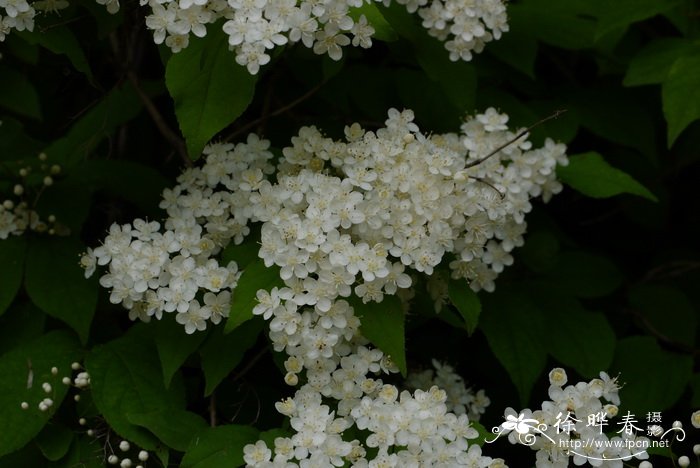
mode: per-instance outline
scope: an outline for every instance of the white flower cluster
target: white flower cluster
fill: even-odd
[[[40,233],[46,233],[50,235],[70,235],[70,229],[58,222],[55,215],[48,215],[44,220],[33,207],[45,189],[53,185],[55,176],[61,173],[61,167],[57,165],[48,166],[46,153],[39,153],[38,158],[39,163],[36,168],[31,164],[22,166],[16,172],[20,179],[12,188],[12,195],[0,203],[0,240],[6,239],[11,235],[19,236],[28,230]],[[9,170],[14,173],[14,168]]]
[[[419,372],[409,374],[404,385],[410,389],[428,390],[434,385],[446,392],[446,400],[447,410],[458,415],[467,414],[470,421],[478,421],[490,404],[490,400],[485,394],[484,390],[480,390],[475,394],[471,388],[467,388],[463,379],[451,366],[433,360],[432,363],[435,370],[429,369]]]
[[[345,143],[326,138],[314,127],[303,128],[284,151],[272,181],[269,144],[251,135],[246,144],[208,146],[205,166],[186,170],[173,190],[166,190],[161,206],[169,213],[162,233],[158,223],[136,220],[133,225],[113,226],[103,245],[82,257],[88,275],[96,264],[109,265],[109,272],[100,279],[102,285],[112,289],[111,301],[128,307],[132,318],[161,318],[162,312],[175,312],[189,334],[226,316],[238,272],[234,263],[222,268],[214,258],[229,242],[242,243],[250,221],[262,223],[259,255],[267,267],[277,266],[285,287],[258,291],[254,313],[270,321],[270,336],[275,350],[287,352],[285,382],[295,386],[303,375],[305,382],[294,397],[277,405],[279,412],[290,416],[295,435],[277,442],[274,454],[261,442],[246,449],[246,461],[252,466],[289,466],[293,458],[303,466],[340,466],[349,461],[355,466],[461,466],[473,463],[503,467],[502,461],[482,457],[478,446],[469,447],[469,410],[478,415],[488,402],[482,394],[467,402],[463,389],[450,403],[460,415],[447,411],[448,393],[437,388],[403,393],[369,374],[398,371],[389,356],[369,347],[359,332],[360,322],[346,298],[354,294],[365,302],[382,300],[385,294],[396,294],[413,284],[407,268],[430,275],[448,252],[458,258],[449,265],[455,278],[467,278],[472,288],[493,290],[493,280],[512,259],[508,252],[521,243],[531,196],[547,197],[561,189],[553,173],[557,163],[565,164],[564,147],[548,141],[543,149],[535,150],[506,130],[507,117],[492,109],[465,122],[462,134],[423,135],[413,121],[413,112],[390,110],[386,127],[370,133],[356,124],[345,128]],[[344,441],[338,435],[352,425],[372,433],[365,443]],[[440,376],[453,391],[460,381],[447,369]],[[366,447],[380,450],[373,460],[366,459]],[[324,397],[337,402],[335,410],[321,402]]]
[[[30,2],[26,0],[0,0],[0,42],[4,41],[5,37],[13,30],[22,31],[26,30],[31,32],[34,28],[34,20],[37,15],[43,13],[56,13],[60,10],[69,7],[68,0],[41,0]],[[116,13],[119,9],[119,0],[95,0],[100,4],[105,5],[107,9],[110,13]]]
[[[342,58],[342,47],[350,45],[369,48],[374,30],[363,14],[354,20],[352,10],[371,0],[162,0],[141,0],[142,5],[149,5],[151,13],[146,20],[147,27],[153,31],[156,44],[165,43],[174,53],[188,47],[190,36],[205,37],[208,25],[224,20],[222,28],[228,37],[229,46],[235,53],[237,63],[246,67],[251,74],[258,73],[260,66],[270,62],[270,50],[281,45],[300,42],[320,55],[326,54],[334,60]],[[502,32],[508,30],[503,0],[479,0],[468,2],[449,0],[435,0],[428,6],[427,0],[400,0],[412,13],[417,10],[430,34],[446,42],[452,60],[471,60],[471,51],[480,52],[488,41],[499,38]],[[389,5],[391,0],[383,0],[384,5]]]
[[[618,393],[619,387],[616,378],[611,378],[604,372],[600,372],[600,378],[567,386],[567,374],[562,368],[555,368],[550,373],[549,400],[543,402],[539,410],[533,411],[526,409],[517,414],[511,407],[505,410],[507,422],[502,425],[504,429],[512,431],[508,436],[511,443],[522,443],[537,451],[536,458],[536,468],[568,468],[570,459],[577,467],[586,463],[598,467],[623,468],[623,462],[633,458],[646,459],[648,455],[645,449],[650,446],[649,439],[637,435],[636,420],[614,424],[609,420],[618,414],[620,401]],[[609,437],[606,433],[612,430],[620,436]],[[620,430],[615,431],[616,425]]]
[[[422,24],[428,31],[430,35],[444,42],[452,61],[464,60],[469,62],[472,58],[472,53],[480,53],[488,41],[500,39],[502,33],[508,31],[506,8],[504,2],[500,0],[431,0],[396,0],[406,7],[411,14],[417,11],[422,20]]]
[[[229,315],[231,291],[236,286],[239,273],[235,261],[222,266],[214,257],[233,239],[239,244],[248,233],[249,209],[247,193],[239,187],[246,184],[248,173],[269,173],[274,168],[266,161],[273,156],[267,149],[269,144],[251,135],[247,144],[239,144],[232,152],[233,144],[209,148],[208,164],[204,168],[188,170],[178,178],[179,185],[172,189],[166,189],[160,207],[166,209],[168,216],[162,233],[160,223],[137,219],[132,224],[112,226],[102,246],[87,251],[80,259],[87,278],[95,271],[96,265],[109,265],[109,272],[100,278],[100,285],[111,289],[110,301],[130,309],[129,318],[148,321],[153,317],[160,320],[163,313],[177,312],[176,321],[184,325],[187,333],[205,329],[207,321],[216,324]],[[225,190],[215,190],[219,185]]]

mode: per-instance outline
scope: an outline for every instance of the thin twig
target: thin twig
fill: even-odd
[[[261,123],[272,117],[274,117],[284,113],[313,96],[326,82],[322,82],[303,95],[287,104],[277,109],[270,113],[248,123],[226,136],[224,141],[229,141],[242,134]]]
[[[181,159],[187,167],[192,167],[192,162],[188,156],[184,142],[179,136],[172,131],[160,113],[147,94],[141,88],[139,84],[138,78],[133,71],[129,70],[126,72],[128,78],[151,118],[161,134],[171,145],[179,155]]]
[[[521,138],[526,135],[532,130],[542,124],[550,120],[557,118],[561,115],[567,111],[565,110],[557,110],[551,115],[535,123],[527,128],[523,130],[519,133],[513,138],[507,142],[501,145],[484,157],[470,163],[465,166],[465,170],[466,169],[479,165],[498,153],[505,148],[509,146]]]

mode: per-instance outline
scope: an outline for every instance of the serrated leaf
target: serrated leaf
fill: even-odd
[[[668,144],[670,148],[683,130],[691,123],[700,118],[700,55],[695,55],[681,57],[674,62],[662,87],[663,110],[668,126]]]
[[[569,166],[557,166],[557,174],[563,182],[585,195],[595,198],[606,198],[625,193],[637,195],[653,201],[658,201],[655,195],[629,175],[607,163],[599,153],[589,152],[569,157]]]
[[[631,24],[666,12],[677,7],[682,4],[685,0],[616,0],[613,2],[603,0],[599,2],[598,13],[599,21],[595,36],[599,38],[617,29],[625,29]]]
[[[252,262],[243,270],[233,294],[230,313],[224,329],[224,333],[228,333],[232,331],[243,323],[253,318],[253,308],[258,304],[257,297],[257,291],[263,289],[268,291],[275,287],[283,287],[284,283],[279,276],[279,268],[275,266],[267,267],[261,259],[257,259]]]
[[[227,37],[222,31],[210,31],[205,38],[192,40],[187,48],[171,57],[167,64],[165,76],[168,90],[175,103],[175,111],[180,128],[185,138],[189,155],[193,159],[198,159],[204,147],[213,136],[240,116],[252,100],[257,77],[236,63],[234,53],[229,51]]]
[[[4,313],[12,302],[20,288],[22,282],[24,266],[24,260],[26,248],[26,241],[24,237],[18,237],[12,236],[7,239],[0,241],[0,273],[0,283],[2,286],[0,289],[0,316]]]
[[[608,369],[613,359],[616,339],[613,329],[604,315],[585,310],[578,300],[570,296],[553,291],[546,291],[537,302],[545,314],[546,333],[548,338],[547,349],[550,355],[564,365],[573,369],[585,378],[596,378],[601,370]]]
[[[619,341],[612,367],[613,375],[620,373],[620,381],[623,385],[620,391],[620,398],[625,408],[638,413],[653,411],[662,411],[671,407],[681,396],[691,377],[693,361],[691,357],[666,351],[660,348],[654,338],[646,336],[633,336]]]
[[[365,304],[360,299],[352,297],[349,301],[354,309],[355,314],[361,321],[361,334],[381,350],[384,354],[388,355],[397,366],[404,377],[407,373],[407,366],[405,350],[405,315],[400,300],[395,296],[385,296],[381,302],[369,302]]]
[[[665,80],[675,61],[684,56],[700,52],[700,44],[679,38],[660,38],[651,42],[637,53],[637,54],[630,62],[623,81],[623,85],[628,86],[635,86],[655,84],[660,84]]]
[[[0,456],[10,453],[22,447],[38,434],[60,406],[69,388],[61,383],[61,376],[70,375],[70,364],[80,359],[81,353],[78,342],[71,333],[63,330],[51,332],[39,338],[11,350],[0,357],[0,373],[3,377],[0,381],[0,419],[4,428],[0,433]],[[42,387],[42,382],[49,382],[52,386],[51,398],[55,404],[47,411],[40,411],[36,405],[47,396]],[[51,367],[58,367],[60,376],[52,376]],[[30,405],[26,411],[20,407],[21,402],[26,402]]]
[[[593,15],[595,7],[590,0],[569,0],[561,2],[554,2],[547,0],[531,0],[529,1],[510,4],[508,8],[509,21],[511,29],[530,31],[542,42],[564,49],[583,49],[594,45],[596,22]]]
[[[450,279],[448,285],[448,294],[451,301],[457,309],[464,320],[469,336],[473,333],[477,326],[481,309],[481,303],[476,293],[471,289],[466,281]]]
[[[206,429],[200,432],[194,437],[183,458],[180,467],[185,468],[228,468],[243,465],[243,449],[247,444],[256,442],[258,435],[258,431],[252,427],[239,425],[227,425]]]
[[[206,342],[200,349],[201,363],[206,383],[205,396],[209,396],[219,384],[242,360],[246,351],[255,344],[259,335],[265,324],[263,320],[252,320],[244,323],[230,333],[226,334],[221,327],[217,327],[211,334]],[[223,360],[222,356],[227,356]]]
[[[73,432],[65,426],[58,424],[48,424],[37,436],[35,440],[43,455],[50,461],[57,461],[64,457],[68,452],[74,437]]]
[[[43,335],[46,321],[46,314],[44,313],[32,303],[27,300],[14,305],[0,318],[0,355],[13,348],[22,344],[33,340]]]
[[[632,288],[629,293],[630,304],[639,312],[646,322],[645,326],[649,326],[672,341],[685,344],[690,348],[694,347],[697,327],[697,314],[688,298],[681,290],[669,286],[645,285]]]
[[[581,298],[590,298],[606,296],[616,290],[622,283],[623,277],[621,272],[609,258],[584,252],[574,251],[568,251],[559,255],[552,269],[546,272],[546,279],[541,280],[543,284],[547,284],[556,289],[557,292],[569,294]]]
[[[156,346],[162,367],[163,378],[165,386],[169,387],[171,381],[174,375],[191,354],[197,350],[208,335],[208,332],[199,332],[191,334],[186,334],[183,326],[175,321],[174,317],[167,316],[152,325]]]
[[[0,106],[12,111],[20,115],[32,118],[37,120],[41,118],[41,111],[38,93],[33,86],[24,75],[8,67],[0,67]]]
[[[95,279],[85,280],[83,271],[78,264],[79,256],[86,248],[75,238],[54,238],[33,238],[29,244],[26,261],[25,288],[33,303],[48,314],[63,321],[76,331],[82,342],[86,342],[97,303],[97,283]]]
[[[162,373],[156,351],[144,326],[134,326],[122,337],[106,344],[95,347],[85,360],[85,366],[91,377],[91,393],[96,407],[113,430],[122,437],[135,443],[146,450],[156,450],[160,445],[155,435],[151,432],[130,422],[128,415],[132,416],[160,410],[184,409],[184,390],[178,385],[171,385],[170,389],[166,389],[162,381]]]
[[[485,335],[493,353],[508,373],[517,390],[520,397],[521,406],[527,406],[533,386],[543,372],[547,357],[544,339],[544,320],[542,312],[529,300],[527,296],[511,288],[501,288],[494,296],[485,297],[484,310],[480,320],[480,328]]]
[[[161,410],[144,413],[130,413],[126,415],[128,420],[133,424],[144,427],[154,434],[164,443],[171,448],[182,452],[186,451],[190,443],[198,432],[207,427],[206,423],[202,417],[194,413],[183,410],[169,408]]]

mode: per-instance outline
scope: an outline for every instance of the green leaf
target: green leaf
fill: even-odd
[[[544,320],[542,312],[530,301],[526,295],[512,288],[501,287],[495,295],[484,297],[484,311],[480,319],[480,328],[486,336],[490,349],[508,373],[519,394],[521,405],[526,406],[535,383],[543,372],[546,364],[547,352],[544,339]]]
[[[279,268],[275,266],[267,267],[261,259],[256,259],[243,270],[233,295],[230,314],[224,329],[224,333],[229,333],[245,322],[253,318],[253,309],[258,303],[256,294],[258,290],[263,289],[269,291],[274,287],[283,287],[284,283],[279,276]]]
[[[625,193],[637,195],[653,201],[658,201],[655,195],[629,175],[607,163],[599,153],[589,152],[569,157],[569,166],[557,166],[557,174],[562,181],[576,190],[592,198],[606,198]]]
[[[400,300],[395,296],[385,296],[381,303],[373,302],[364,303],[358,298],[352,297],[349,301],[355,310],[355,314],[361,321],[361,334],[390,357],[405,378],[407,371],[405,348],[405,333],[404,329],[405,315]]]
[[[614,361],[612,367],[614,374],[620,373],[620,382],[624,384],[620,392],[620,398],[625,408],[638,413],[653,411],[662,411],[671,407],[681,396],[691,377],[693,361],[691,357],[662,350],[652,337],[644,336],[633,336],[619,341]]]
[[[205,38],[192,40],[187,48],[171,57],[167,64],[165,76],[168,90],[175,103],[175,111],[180,128],[185,138],[189,155],[193,159],[198,159],[204,147],[213,136],[240,116],[250,103],[254,93],[256,77],[235,62],[235,55],[228,49],[227,36],[221,31],[210,31]]]
[[[46,321],[46,315],[32,303],[27,300],[14,305],[0,318],[0,355],[13,348],[43,335]]]
[[[84,436],[78,436],[72,445],[66,457],[62,460],[51,467],[54,468],[103,468],[105,463],[103,447],[98,443],[94,437]],[[23,465],[26,466],[35,466],[33,465]]]
[[[92,73],[86,57],[78,41],[71,31],[66,27],[55,27],[42,30],[38,28],[31,32],[26,30],[18,33],[22,38],[31,44],[37,44],[56,54],[65,55],[72,64],[75,69],[85,74],[91,82],[93,78]]]
[[[540,230],[538,231],[528,232],[524,246],[518,250],[519,257],[533,272],[542,272],[552,268],[556,263],[560,247],[559,240],[554,233],[548,230]]]
[[[221,260],[220,264],[225,265],[234,260],[240,270],[244,270],[251,264],[259,260],[258,254],[259,246],[255,237],[259,237],[259,229],[249,235],[245,241],[240,244],[236,244],[232,242],[225,248],[221,254]]]
[[[250,426],[234,425],[227,425],[206,429],[200,432],[194,437],[183,458],[180,467],[185,468],[230,468],[244,464],[243,457],[243,449],[247,444],[256,442],[258,435],[258,431]]]
[[[621,285],[623,277],[618,268],[607,257],[595,255],[585,252],[568,251],[559,255],[553,268],[547,271],[545,279],[540,280],[541,284],[560,292],[583,298],[590,298],[606,296],[614,291]]]
[[[691,56],[680,57],[672,66],[665,81],[662,86],[663,111],[668,125],[668,144],[670,148],[683,130],[692,122],[700,118],[700,57],[697,53]]]
[[[156,411],[179,410],[184,408],[184,390],[174,382],[168,390],[163,383],[162,374],[156,350],[152,343],[152,339],[146,332],[148,327],[138,325],[131,328],[126,335],[109,343],[95,347],[85,360],[85,367],[90,374],[92,395],[95,405],[111,428],[120,436],[137,444],[147,450],[156,450],[160,445],[153,433],[131,422],[129,418]]]
[[[41,451],[46,458],[51,461],[57,461],[64,457],[68,452],[74,437],[73,432],[65,426],[58,424],[48,424],[38,435],[35,440]]]
[[[164,383],[168,388],[174,375],[191,354],[197,350],[208,335],[206,332],[199,332],[191,334],[185,333],[185,329],[181,324],[177,323],[172,315],[166,315],[163,319],[151,324],[153,330],[156,346],[162,367]]]
[[[134,90],[129,84],[121,87],[115,87],[96,104],[81,116],[78,120],[63,137],[52,142],[44,151],[48,156],[51,163],[55,162],[65,166],[64,169],[84,160],[106,136],[110,135],[118,126],[134,118],[142,110],[142,104]]]
[[[504,34],[501,38],[496,41],[489,43],[486,50],[501,61],[507,64],[531,78],[535,79],[534,66],[538,51],[538,45],[536,39],[527,32],[520,29],[515,29]]]
[[[170,408],[146,413],[131,413],[127,414],[127,419],[133,424],[144,427],[153,433],[164,443],[169,447],[182,452],[186,451],[190,443],[199,431],[200,431],[208,426],[202,417],[194,413],[183,410]]]
[[[632,288],[629,293],[629,300],[631,305],[640,312],[646,323],[645,324],[670,340],[684,344],[690,348],[694,348],[697,326],[697,314],[687,296],[679,289],[663,286],[645,284],[645,285]]]
[[[37,339],[24,344],[0,356],[0,373],[3,377],[0,381],[0,419],[4,428],[0,433],[0,457],[21,448],[39,433],[60,406],[69,388],[61,383],[62,376],[70,375],[70,364],[80,359],[81,353],[76,339],[67,331],[53,331]],[[52,384],[52,392],[50,396],[54,403],[48,411],[40,411],[37,404],[48,396],[41,387],[44,382]],[[59,375],[53,376],[50,371],[53,366],[59,368]],[[28,402],[29,408],[24,410],[19,406],[23,402]]]
[[[655,84],[659,84],[665,81],[674,63],[681,57],[686,56],[700,52],[700,44],[679,38],[661,38],[653,41],[643,48],[638,53],[630,62],[623,81],[623,85],[628,86],[635,86]]]
[[[387,42],[398,40],[398,35],[387,21],[375,3],[368,3],[364,2],[361,7],[352,7],[347,14],[357,22],[363,14],[365,16],[369,24],[374,28],[375,32],[372,38]]]
[[[481,303],[476,293],[471,289],[466,281],[461,281],[450,279],[448,285],[448,294],[451,301],[455,306],[464,320],[469,336],[473,333],[477,326],[481,309]]]
[[[27,80],[26,76],[10,68],[4,66],[0,68],[0,106],[12,111],[20,115],[32,118],[37,120],[41,118],[41,110],[38,94],[32,84]]]
[[[605,316],[600,313],[589,312],[583,308],[579,301],[572,297],[555,291],[548,290],[541,294],[537,302],[545,314],[546,334],[548,338],[547,347],[548,353],[565,366],[573,368],[577,373],[586,378],[596,378],[600,371],[609,368],[614,356],[616,338],[613,330]]]
[[[23,279],[24,260],[26,248],[26,241],[24,237],[20,237],[10,236],[8,239],[0,240],[0,272],[0,283],[2,286],[0,289],[0,316],[4,313],[10,305],[18,292]]]
[[[33,238],[30,243],[26,259],[25,288],[33,303],[48,314],[65,322],[77,332],[83,343],[87,341],[90,327],[97,303],[97,280],[85,280],[83,271],[78,264],[79,256],[86,248],[75,238],[55,238]]]
[[[612,2],[605,0],[600,0],[598,10],[599,21],[595,36],[599,38],[617,29],[625,29],[631,24],[666,12],[677,7],[682,4],[685,0],[616,0]]]
[[[15,161],[27,158],[35,158],[45,145],[45,144],[30,137],[25,132],[21,123],[13,118],[3,117],[0,127],[0,160],[5,161]]]
[[[543,42],[564,49],[583,49],[593,46],[596,26],[595,19],[592,15],[595,7],[590,0],[572,0],[553,2],[549,0],[529,0],[529,1],[510,4],[508,9],[510,28],[514,30],[522,30],[530,32]]]
[[[201,362],[206,381],[205,396],[209,396],[219,384],[242,360],[246,351],[254,345],[265,324],[264,320],[252,320],[244,323],[228,334],[220,327],[216,327],[200,350]],[[226,359],[221,358],[226,355]]]

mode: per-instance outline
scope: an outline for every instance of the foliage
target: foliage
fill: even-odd
[[[253,315],[258,290],[282,286],[277,267],[269,268],[257,257],[256,231],[244,244],[228,247],[220,256],[242,270],[226,322],[190,336],[173,319],[135,325],[94,280],[84,280],[78,254],[99,244],[112,222],[165,218],[158,206],[163,188],[173,186],[182,167],[201,166],[200,153],[208,141],[239,142],[251,131],[271,139],[275,156],[301,126],[315,125],[332,138],[342,137],[344,127],[356,121],[371,129],[382,127],[388,107],[413,109],[420,127],[431,134],[456,130],[466,117],[493,106],[510,116],[509,126],[526,128],[564,109],[565,113],[530,128],[530,139],[539,147],[548,136],[569,146],[570,164],[556,170],[566,189],[547,204],[537,202],[529,216],[525,245],[514,250],[515,264],[497,280],[495,292],[473,292],[463,280],[450,280],[442,297],[430,297],[430,285],[420,284],[408,312],[393,295],[379,304],[354,301],[364,337],[391,356],[403,375],[427,367],[433,358],[448,362],[470,383],[485,389],[492,402],[480,424],[487,429],[503,422],[502,407],[531,405],[546,387],[548,368],[566,367],[573,381],[595,378],[601,370],[620,377],[622,406],[638,414],[663,410],[665,427],[678,418],[687,426],[689,413],[700,401],[700,375],[697,371],[700,256],[697,246],[700,226],[695,205],[700,137],[700,27],[693,1],[514,0],[508,4],[509,30],[468,63],[450,61],[448,51],[401,5],[366,4],[351,14],[357,20],[364,14],[376,31],[372,49],[346,49],[340,62],[317,56],[300,44],[279,47],[255,77],[237,63],[222,31],[213,30],[178,53],[156,46],[143,26],[145,11],[127,2],[115,17],[85,0],[75,0],[62,13],[37,16],[34,31],[12,31],[0,45],[0,200],[26,201],[45,225],[0,237],[0,417],[0,466],[102,466],[123,438],[150,454],[148,466],[216,467],[241,465],[244,445],[285,433],[288,422],[275,411],[274,403],[292,392],[284,382],[284,357],[271,349],[265,324]],[[76,360],[90,373],[90,388],[77,402],[61,380]],[[36,408],[44,396],[40,384],[51,381],[53,406],[46,412]]]

